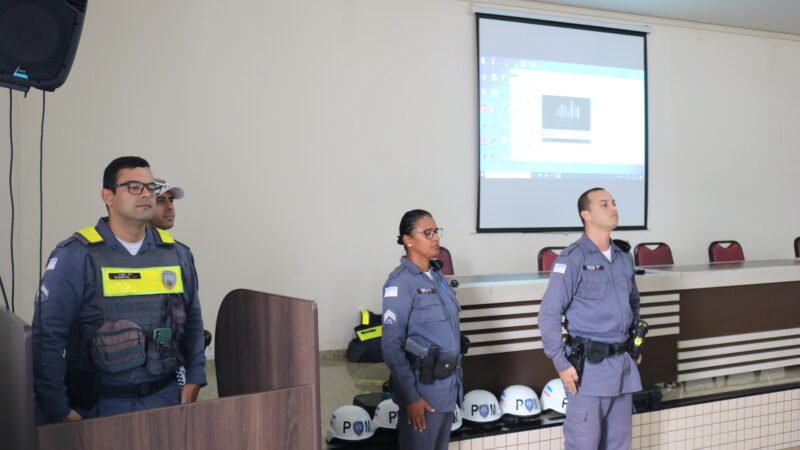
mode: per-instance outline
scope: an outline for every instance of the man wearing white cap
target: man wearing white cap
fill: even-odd
[[[184,190],[180,187],[171,185],[162,179],[156,179],[156,182],[160,185],[156,201],[155,212],[151,221],[152,226],[166,230],[169,230],[174,226],[175,216],[174,200],[180,199],[185,196]]]
[[[165,230],[169,230],[174,226],[175,218],[174,200],[183,198],[185,194],[184,190],[180,187],[171,185],[163,179],[156,178],[155,180],[159,187],[158,188],[155,208],[153,217],[150,222],[152,226]],[[179,385],[182,389],[186,382],[186,371],[183,365],[178,370],[176,375],[178,380]],[[181,243],[176,241],[179,253],[187,253],[188,258],[194,261],[193,257],[188,247]]]

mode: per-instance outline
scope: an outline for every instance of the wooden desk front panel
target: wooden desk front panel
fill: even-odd
[[[464,386],[466,391],[474,389],[485,389],[498,393],[509,385],[520,384],[531,386],[539,393],[548,380],[558,377],[553,364],[544,354],[538,323],[538,316],[541,300],[523,300],[499,303],[477,303],[465,305],[461,315],[461,329],[472,340],[473,346],[464,362]],[[654,292],[641,295],[641,317],[652,325],[645,346],[645,363],[641,368],[643,384],[675,381],[677,377],[677,340],[679,328],[680,295],[674,292]]]
[[[311,385],[226,398],[187,405],[164,408],[71,423],[43,426],[38,429],[39,450],[105,450],[109,449],[150,450],[168,449],[173,450],[250,449],[278,450],[293,449],[317,449],[320,444],[320,435],[309,431],[316,429],[310,425],[319,422],[319,416],[308,405],[313,404],[315,390]]]
[[[800,281],[764,284],[731,286],[687,290],[682,292],[681,300],[678,373],[680,382],[761,370],[800,365]]]

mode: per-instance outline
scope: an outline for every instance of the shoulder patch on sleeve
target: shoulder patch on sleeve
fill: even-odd
[[[555,263],[553,267],[552,272],[554,273],[558,273],[563,274],[566,272],[567,266],[566,264],[560,263]]]
[[[49,291],[45,284],[43,283],[42,283],[39,290],[37,290],[35,298],[35,302],[40,303],[46,301],[49,297]]]
[[[395,297],[399,296],[398,295],[398,287],[396,286],[388,286],[384,288],[384,298]]]
[[[383,324],[386,325],[390,325],[395,323],[396,321],[396,316],[394,312],[390,310],[386,310],[386,311],[383,316]]]

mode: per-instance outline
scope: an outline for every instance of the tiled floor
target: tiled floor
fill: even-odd
[[[331,412],[339,406],[351,404],[355,395],[380,392],[382,383],[388,379],[389,372],[384,363],[351,363],[341,359],[322,358],[320,362],[321,400],[321,421],[323,432],[327,426]],[[800,365],[785,369],[774,369],[703,380],[681,383],[676,387],[662,389],[663,401],[677,400],[766,386],[800,382]],[[206,367],[208,378],[208,386],[201,390],[199,400],[207,400],[218,397],[214,360],[209,360]]]
[[[666,409],[633,415],[631,449],[636,450],[748,450],[758,449],[773,450],[798,450],[800,443],[800,388],[782,391]],[[507,433],[451,442],[449,450],[564,450],[566,438],[561,425],[529,431],[511,431]]]
[[[350,363],[344,360],[320,359],[321,401],[321,422],[323,426],[323,432],[328,425],[331,412],[340,406],[352,404],[354,395],[381,392],[383,383],[389,378],[389,371],[386,365],[382,363]]]

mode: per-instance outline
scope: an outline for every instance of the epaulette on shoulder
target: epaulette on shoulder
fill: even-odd
[[[621,239],[613,239],[612,242],[618,246],[622,251],[626,253],[630,252],[631,246],[629,242]]]
[[[84,241],[76,237],[74,236],[76,235],[71,235],[71,236],[64,240],[60,242],[55,246],[58,248],[64,248],[69,246],[72,244],[76,245],[80,245],[84,247],[85,247],[89,246]]]
[[[402,272],[406,270],[406,268],[402,265],[401,265],[397,267],[389,274],[388,279],[390,279],[397,278]]]
[[[153,227],[156,244],[160,246],[170,247],[175,246],[176,242],[169,232],[160,228]]]
[[[103,238],[96,229],[95,227],[91,226],[79,230],[73,234],[72,238],[78,241],[87,246],[92,245],[99,244],[103,242]],[[63,245],[67,245],[71,239],[69,239],[65,241],[64,240]]]
[[[578,242],[574,242],[568,246],[561,251],[560,255],[563,256],[569,256],[569,254],[573,252],[578,246]]]

